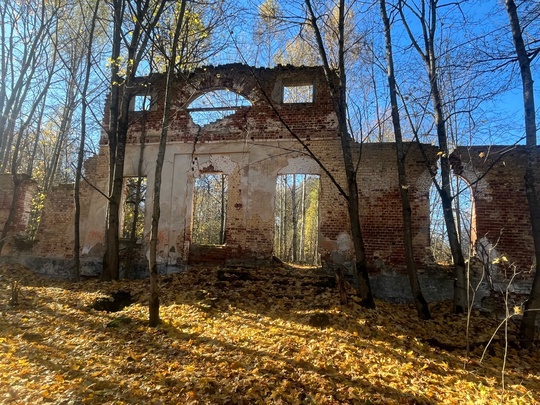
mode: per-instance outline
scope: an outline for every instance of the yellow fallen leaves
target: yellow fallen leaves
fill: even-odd
[[[507,357],[504,392],[501,386],[503,338],[495,339],[483,363],[479,362],[485,343],[498,324],[497,320],[478,317],[472,319],[471,333],[472,353],[466,358],[465,318],[449,315],[449,305],[442,304],[432,308],[436,319],[428,322],[418,321],[412,307],[378,302],[378,310],[365,311],[356,304],[340,306],[336,292],[308,270],[257,269],[235,268],[230,269],[194,268],[183,274],[161,277],[163,325],[156,329],[147,328],[147,281],[96,282],[70,283],[39,279],[24,271],[0,267],[0,276],[24,275],[19,307],[5,307],[7,296],[0,297],[0,403],[34,404],[45,403],[116,404],[354,404],[374,403],[389,404],[489,404],[496,403],[531,404],[540,403],[540,359],[538,354],[521,353],[511,347]],[[120,290],[129,292],[139,300],[118,313],[107,313],[88,308],[93,301]],[[131,320],[127,322],[112,322],[119,319]]]

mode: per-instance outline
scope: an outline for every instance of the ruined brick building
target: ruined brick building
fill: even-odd
[[[293,137],[291,131],[304,142],[334,178],[346,189],[337,121],[322,69],[318,67],[299,67],[253,68],[236,64],[202,68],[177,78],[163,174],[161,215],[159,237],[159,262],[175,266],[206,261],[219,262],[269,260],[276,251],[276,185],[281,175],[314,175],[319,179],[318,193],[316,247],[318,256],[337,251],[346,259],[352,257],[346,201],[339,193],[327,174]],[[533,248],[526,197],[523,184],[524,156],[521,147],[476,147],[454,150],[452,160],[456,173],[471,185],[475,211],[473,239],[482,247],[483,260],[492,260],[503,253],[509,261],[529,272],[532,262]],[[394,143],[366,143],[354,145],[354,152],[359,161],[359,183],[362,224],[370,268],[377,273],[404,268],[401,204],[399,197]],[[152,190],[163,108],[164,77],[159,75],[140,80],[140,90],[133,99],[125,166],[126,182],[143,175],[147,189]],[[82,212],[81,231],[83,259],[89,272],[98,269],[104,250],[106,200],[97,190],[107,190],[108,172],[108,144],[104,133],[99,154],[90,158],[85,164],[85,177],[93,185],[84,184],[81,192]],[[433,145],[406,144],[407,156],[406,163],[413,214],[414,249],[417,263],[422,270],[434,265],[430,247],[430,205],[429,192],[432,182],[429,167],[436,165],[437,150]],[[47,197],[40,227],[32,250],[20,255],[55,263],[72,257],[73,233],[73,189],[71,185],[62,185],[54,188]],[[216,173],[226,177],[227,187],[220,192],[226,194],[220,240],[216,243],[197,243],[194,236],[194,191],[201,176]],[[11,234],[24,231],[31,185],[22,190]],[[0,198],[0,220],[4,219],[11,200],[11,183],[7,176],[2,176]],[[8,241],[2,254],[17,255],[14,243]],[[150,232],[150,218],[148,214],[140,228],[145,236]],[[152,203],[149,192],[144,209],[150,213]],[[217,101],[224,91],[228,92],[223,103]],[[103,127],[108,125],[108,111],[106,107]],[[144,237],[141,241],[141,251],[146,250]],[[214,96],[213,103],[204,101]]]

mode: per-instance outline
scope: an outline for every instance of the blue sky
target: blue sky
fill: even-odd
[[[475,127],[469,130],[474,143],[511,143],[520,138],[523,131],[523,112],[521,86],[516,63],[508,63],[504,61],[487,61],[492,56],[502,52],[512,54],[512,42],[508,27],[508,17],[502,0],[470,0],[462,3],[458,7],[451,1],[439,1],[442,24],[437,27],[437,32],[440,43],[446,41],[456,48],[450,53],[461,54],[469,53],[468,60],[477,57],[484,61],[481,65],[483,69],[493,71],[476,80],[476,86],[473,90],[469,85],[457,88],[457,97],[464,96],[465,90],[474,96],[482,96],[489,91],[505,85],[506,89],[482,103],[472,119],[466,119],[475,123]],[[247,12],[243,14],[244,21],[231,28],[243,58],[250,64],[267,65],[269,59],[267,54],[269,49],[274,53],[284,48],[287,42],[299,33],[299,24],[282,25],[277,34],[272,37],[270,47],[266,44],[257,41],[268,41],[268,37],[258,38],[253,33],[257,26],[256,13],[261,1],[247,0],[238,4],[246,7]],[[396,68],[401,87],[405,93],[407,88],[419,87],[424,80],[425,70],[419,69],[421,63],[416,53],[412,48],[401,23],[397,19],[393,27],[393,34]],[[378,3],[374,3],[368,8],[365,3],[356,2],[353,7],[359,22],[358,27],[362,30],[369,30],[374,37],[379,36],[373,46],[379,58],[379,62],[384,63],[384,45],[380,36],[381,27]],[[282,12],[288,19],[293,16],[300,17],[303,1],[277,0],[280,5]],[[379,90],[382,94],[386,78],[381,66],[378,73]],[[468,71],[456,69],[460,82],[465,83],[470,77]],[[368,100],[361,99],[366,95],[357,95],[355,101],[359,104],[369,102],[374,103],[373,96]],[[351,88],[355,85],[359,73],[349,74]],[[485,35],[485,46],[471,39]],[[418,33],[419,25],[411,19],[411,28]],[[386,103],[383,96],[379,104],[379,108]],[[536,64],[533,64],[533,74],[537,74]],[[471,73],[475,66],[467,66]],[[235,56],[234,50],[226,56]],[[301,21],[301,18],[294,18],[294,22]],[[239,57],[237,48],[235,58]],[[313,1],[314,5],[322,2]],[[450,57],[449,64],[454,63]]]

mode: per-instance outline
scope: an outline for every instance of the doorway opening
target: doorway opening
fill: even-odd
[[[227,179],[227,175],[220,173],[204,173],[195,179],[193,199],[193,212],[192,243],[198,245],[224,245],[225,241],[227,212],[227,199],[228,194]]]
[[[319,197],[320,179],[318,175],[306,174],[287,174],[278,176],[276,187],[274,255],[282,261],[296,265],[315,266],[320,266],[320,259],[318,251],[319,206]]]

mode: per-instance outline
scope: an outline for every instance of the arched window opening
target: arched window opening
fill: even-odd
[[[467,181],[461,177],[455,176],[451,184],[453,199],[453,211],[459,238],[463,253],[466,260],[473,254],[473,248],[476,241],[476,226],[475,219],[474,202],[471,188]],[[430,246],[435,262],[441,264],[452,264],[453,262],[448,239],[447,228],[444,219],[441,198],[434,184],[430,189]]]
[[[318,175],[304,174],[287,174],[278,176],[276,186],[274,255],[285,262],[299,265],[314,266],[320,266],[320,258],[318,252],[318,237],[319,217],[318,213],[319,189],[320,180]]]
[[[239,110],[243,108],[250,107],[252,103],[240,94],[224,89],[207,92],[203,94],[192,101],[187,109],[194,123],[202,127],[234,114]]]

